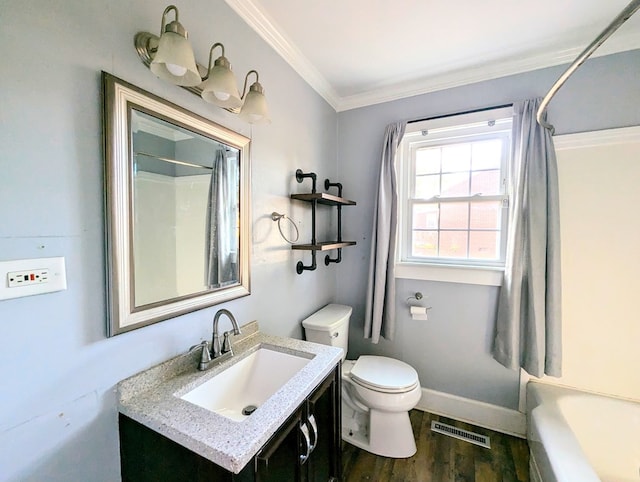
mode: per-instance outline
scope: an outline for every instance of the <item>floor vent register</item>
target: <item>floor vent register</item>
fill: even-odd
[[[465,430],[457,428],[453,426],[432,420],[431,429],[434,433],[435,432],[453,437],[457,439],[465,441],[490,449],[490,441],[489,437]]]

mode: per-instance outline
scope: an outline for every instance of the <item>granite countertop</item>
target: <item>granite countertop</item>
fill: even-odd
[[[342,349],[298,340],[267,335],[259,331],[257,321],[241,326],[243,333],[234,343],[234,356],[205,371],[197,371],[199,353],[181,355],[124,380],[118,384],[119,412],[125,415],[234,473],[239,473],[267,441],[322,380],[331,372],[342,357]],[[235,421],[178,398],[260,348],[265,346],[271,349],[310,358],[308,363],[249,417],[241,421]]]

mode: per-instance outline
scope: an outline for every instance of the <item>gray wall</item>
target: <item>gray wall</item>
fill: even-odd
[[[411,363],[417,368],[423,387],[517,409],[518,397],[518,373],[505,369],[491,358],[490,349],[498,288],[458,284],[405,280],[397,281],[397,309],[398,328],[395,341],[371,345],[362,335],[371,228],[384,127],[391,122],[416,119],[502,104],[543,95],[565,68],[559,67],[541,70],[348,111],[338,115],[338,174],[345,186],[345,195],[359,203],[356,209],[344,209],[345,239],[357,238],[358,245],[345,251],[344,263],[338,266],[338,301],[354,306],[350,338],[350,357],[365,353],[390,354]],[[590,60],[566,84],[550,104],[549,119],[555,126],[558,134],[640,125],[640,50]],[[406,306],[406,298],[419,290],[429,297],[426,303],[433,307],[426,322],[411,321]]]
[[[244,323],[257,318],[266,332],[300,338],[299,320],[333,299],[355,306],[352,354],[374,350],[360,338],[375,180],[384,125],[395,120],[458,111],[542,94],[560,70],[542,71],[337,114],[220,0],[189,0],[180,5],[180,18],[189,31],[198,59],[203,62],[213,41],[222,41],[239,78],[252,67],[258,70],[270,104],[273,124],[251,128],[230,114],[202,102],[192,94],[158,80],[139,62],[131,42],[138,30],[157,31],[164,4],[149,0],[97,2],[32,0],[28,2],[1,2],[0,39],[4,54],[0,90],[0,260],[64,255],[67,265],[68,289],[62,292],[0,302],[0,481],[113,481],[119,478],[115,385],[119,380],[183,352],[189,345],[209,336],[215,306],[107,340],[106,336],[103,224],[103,162],[100,103],[100,73],[101,69],[252,138],[253,185],[252,296],[224,304]],[[376,348],[414,363],[425,386],[513,407],[515,377],[492,362],[487,353],[496,289],[432,283],[401,282],[398,297],[419,289],[431,297],[432,321],[413,326],[401,317],[398,340]],[[289,193],[303,190],[292,177],[296,167],[344,182],[345,196],[359,201],[357,207],[344,209],[346,239],[357,239],[358,247],[344,249],[344,264],[297,276],[294,263],[310,256],[291,252],[268,216],[273,210],[288,213],[301,225],[301,242],[309,239],[310,214],[307,206],[289,201]],[[550,112],[561,133],[640,123],[638,104],[638,52],[594,61],[559,94]],[[319,221],[331,223],[336,215],[322,212]]]
[[[296,167],[334,178],[337,113],[220,0],[181,2],[180,19],[188,29],[199,61],[205,63],[211,43],[222,40],[240,84],[246,71],[257,68],[271,108],[272,125],[250,127],[231,114],[208,104],[190,93],[157,79],[140,62],[133,47],[133,35],[141,29],[157,33],[165,4],[150,0],[130,1],[31,0],[26,2],[2,2],[0,9],[0,42],[4,52],[0,91],[0,260],[65,256],[68,279],[67,291],[0,302],[0,481],[113,481],[119,479],[115,384],[122,379],[183,352],[191,345],[210,336],[211,320],[218,307],[208,308],[110,339],[106,338],[103,223],[103,164],[100,74],[101,69],[252,138],[253,224],[251,296],[225,304],[243,324],[255,319],[271,334],[301,337],[300,320],[334,297],[336,268],[320,267],[317,272],[296,275],[295,261],[309,256],[291,251],[268,216],[275,210],[288,213],[299,222],[303,237],[310,231],[309,207],[291,204],[289,194],[301,189],[293,177]]]

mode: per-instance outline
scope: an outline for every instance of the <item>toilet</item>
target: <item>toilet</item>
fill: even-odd
[[[343,348],[342,381],[342,439],[360,448],[381,456],[396,458],[406,458],[416,454],[416,446],[408,412],[416,406],[421,397],[421,388],[417,373],[413,367],[401,361],[388,357],[364,355],[355,360],[346,360],[349,325],[352,308],[346,305],[329,304],[302,321],[307,341]]]

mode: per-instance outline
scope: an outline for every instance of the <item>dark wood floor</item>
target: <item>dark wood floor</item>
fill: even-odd
[[[526,440],[521,439],[417,410],[411,410],[410,417],[417,444],[417,452],[413,457],[406,459],[394,459],[376,456],[343,442],[344,482],[365,481],[392,482],[529,482],[529,455]],[[490,437],[491,450],[431,431],[431,420],[435,420]]]

